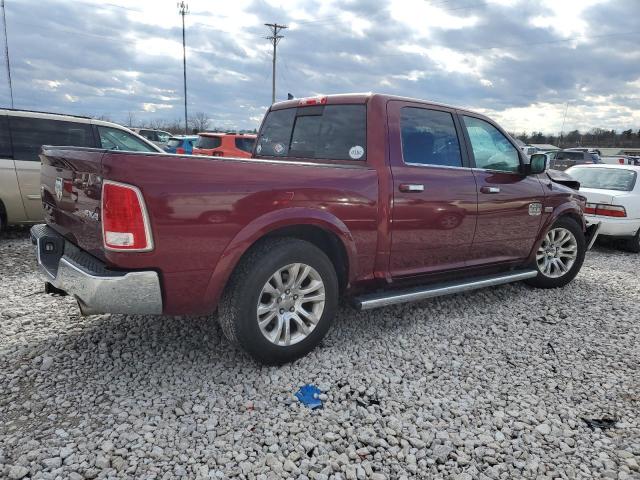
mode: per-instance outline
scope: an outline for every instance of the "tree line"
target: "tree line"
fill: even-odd
[[[143,128],[166,131],[172,134],[181,135],[185,134],[185,128],[184,119],[176,119],[172,120],[166,119],[138,120],[133,112],[128,112],[123,125],[129,128]],[[197,112],[188,117],[188,130],[189,134],[195,134],[199,132],[210,131],[232,131],[240,133],[257,133],[257,129],[238,129],[227,127],[212,125],[212,119],[204,112]],[[117,123],[121,123],[111,119],[108,115],[92,116],[97,119]]]
[[[562,135],[548,135],[541,132],[533,132],[529,134],[525,132],[519,134],[515,133],[510,133],[513,137],[522,141],[526,144],[551,144],[563,148],[577,147],[581,146],[588,147],[609,147],[632,148],[636,147],[640,148],[640,128],[636,131],[630,129],[618,132],[619,131],[600,128],[594,128],[585,133],[578,130],[574,130]]]

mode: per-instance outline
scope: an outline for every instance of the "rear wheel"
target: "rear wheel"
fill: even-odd
[[[266,240],[255,247],[239,264],[231,278],[219,305],[219,320],[223,331],[229,340],[238,344],[256,360],[266,364],[279,364],[292,361],[311,351],[321,340],[330,328],[337,307],[338,293],[338,281],[333,265],[325,253],[309,242],[288,238]]]
[[[554,223],[546,234],[536,253],[536,261],[535,265],[539,275],[525,282],[536,287],[543,288],[554,288],[561,287],[569,283],[578,273],[583,263],[586,251],[586,241],[582,230],[576,221],[569,217],[562,217]]]

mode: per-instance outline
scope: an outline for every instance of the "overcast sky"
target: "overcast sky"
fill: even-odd
[[[398,94],[463,106],[489,114],[510,131],[559,132],[567,109],[565,130],[599,127],[617,129],[640,128],[640,0],[271,0],[190,0],[187,24],[187,69],[190,112],[207,112],[215,126],[256,128],[271,99],[271,50],[264,22],[276,22],[290,25],[278,48],[277,97],[284,100],[288,91],[296,96],[367,91]],[[17,108],[106,116],[125,124],[130,111],[140,121],[156,118],[175,119],[183,117],[181,26],[175,0],[5,0],[15,102]],[[3,72],[0,104],[9,105],[6,76]]]

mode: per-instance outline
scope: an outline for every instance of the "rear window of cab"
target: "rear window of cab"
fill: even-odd
[[[341,104],[339,105],[325,105],[305,106],[272,111],[268,114],[257,142],[256,155],[272,157],[292,157],[320,159],[362,161],[366,161],[366,105]]]

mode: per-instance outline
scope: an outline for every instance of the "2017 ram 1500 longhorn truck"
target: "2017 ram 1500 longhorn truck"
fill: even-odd
[[[521,280],[542,288],[562,287],[574,278],[580,269],[587,249],[583,213],[586,200],[575,191],[555,182],[546,175],[544,161],[531,164],[508,135],[490,119],[473,112],[418,100],[374,94],[352,94],[294,100],[273,104],[263,120],[252,159],[217,158],[65,147],[42,147],[42,195],[47,224],[33,227],[32,237],[48,289],[74,294],[84,314],[103,312],[131,314],[211,314],[216,311],[225,335],[262,363],[288,362],[309,352],[329,330],[341,295],[348,295],[361,310]]]

